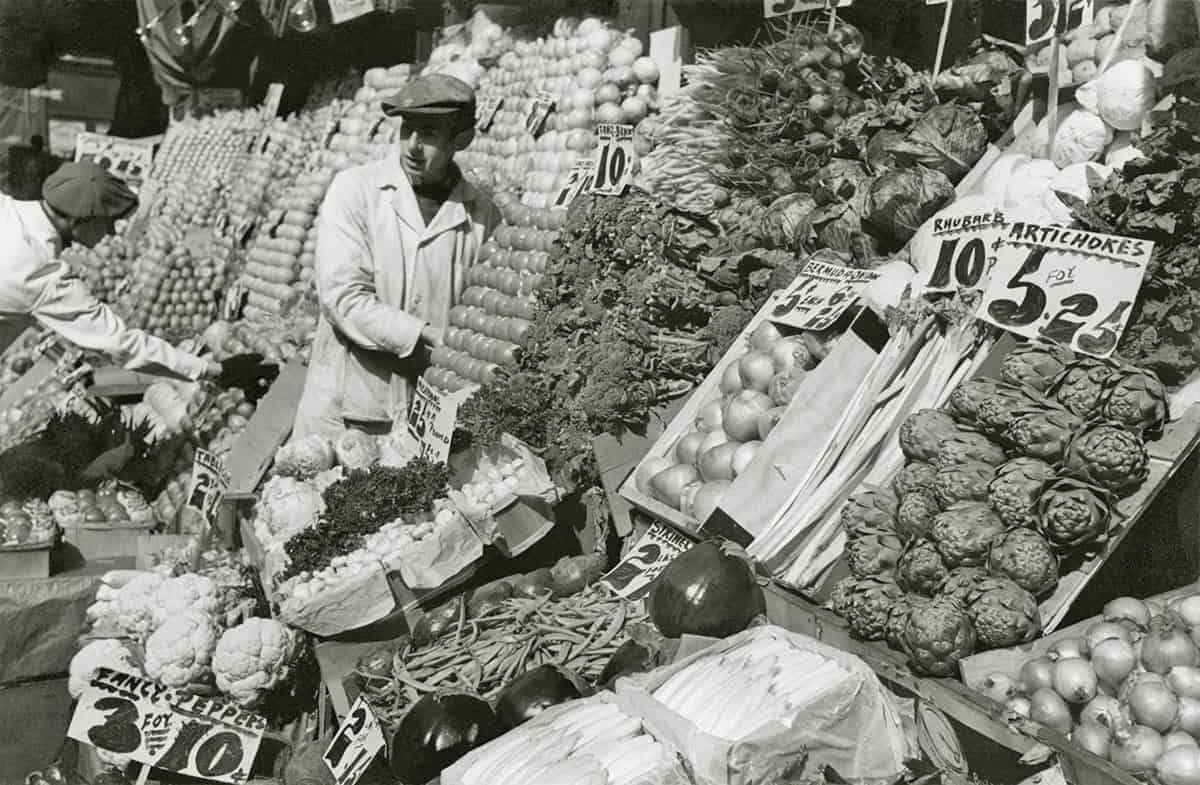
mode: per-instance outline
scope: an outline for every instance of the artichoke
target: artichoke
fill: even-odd
[[[1153,373],[1132,367],[1124,367],[1109,377],[1103,391],[1100,413],[1103,418],[1135,432],[1153,437],[1160,433],[1168,418],[1168,397],[1165,387]]]
[[[1065,554],[1080,548],[1095,546],[1106,542],[1113,525],[1113,514],[1109,502],[1110,496],[1101,489],[1069,478],[1063,478],[1047,487],[1038,503],[1038,530],[1058,554]]]
[[[941,509],[937,503],[931,491],[912,492],[905,496],[901,502],[896,518],[895,524],[897,533],[903,541],[907,542],[924,537],[932,525],[934,518]]]
[[[994,395],[1000,385],[996,380],[987,378],[978,378],[965,381],[958,386],[951,394],[948,399],[946,409],[961,425],[973,428],[979,428],[979,409],[982,403]]]
[[[884,638],[891,648],[903,651],[903,633],[910,611],[916,607],[925,603],[929,599],[915,595],[902,595],[892,606],[886,626]]]
[[[836,613],[846,619],[852,632],[861,639],[871,641],[883,639],[891,611],[895,603],[903,598],[903,593],[894,582],[877,578],[859,578],[849,577],[839,582],[831,596],[829,607]]]
[[[1031,341],[1019,345],[1007,354],[1003,360],[1000,374],[1003,381],[1009,384],[1025,386],[1043,393],[1059,374],[1063,372],[1068,364],[1074,360],[1074,356],[1070,349],[1060,344],[1044,341]]]
[[[967,501],[983,501],[987,499],[989,485],[995,474],[995,466],[975,460],[959,464],[940,469],[934,477],[932,493],[940,508],[944,509],[958,502]]]
[[[1057,585],[1059,577],[1058,560],[1049,542],[1034,530],[1023,528],[1010,530],[993,542],[988,559],[988,566],[993,574],[1006,577],[1036,597],[1045,597],[1052,593]]]
[[[901,449],[909,460],[931,462],[937,457],[942,442],[959,431],[954,420],[948,413],[932,409],[923,409],[910,414],[901,425],[898,436]]]
[[[932,464],[922,461],[912,461],[905,465],[897,475],[892,484],[893,490],[902,501],[908,494],[930,488],[936,469]]]
[[[1007,384],[998,384],[992,394],[980,402],[977,413],[978,429],[998,438],[1004,435],[1016,414],[1032,406],[1045,405],[1046,399],[1031,389]]]
[[[845,550],[846,563],[853,574],[861,578],[874,577],[891,573],[898,562],[904,547],[899,537],[894,534],[869,534],[851,539],[847,544]]]
[[[988,578],[981,582],[967,599],[967,614],[974,628],[978,644],[987,648],[1006,647],[1030,642],[1040,634],[1041,628],[1038,603],[1032,594],[1007,578]]]
[[[841,525],[849,538],[874,534],[883,534],[893,531],[895,526],[895,517],[899,503],[897,497],[888,489],[864,486],[849,497],[840,514]]]
[[[1087,419],[1098,413],[1106,383],[1115,371],[1115,367],[1109,362],[1089,357],[1080,357],[1065,368],[1048,389],[1048,394],[1061,405],[1077,415]]]
[[[1100,422],[1091,426],[1075,435],[1066,448],[1063,460],[1063,472],[1084,481],[1120,495],[1131,493],[1139,487],[1148,475],[1148,455],[1145,445],[1140,436],[1119,426]]]
[[[1003,448],[991,441],[987,436],[975,431],[960,430],[941,443],[935,463],[936,468],[941,469],[974,461],[986,463],[997,467],[1007,459]]]
[[[1031,527],[1037,524],[1037,503],[1046,485],[1056,479],[1055,471],[1049,464],[1035,458],[1020,457],[1009,461],[997,468],[996,473],[988,488],[987,501],[1006,527]]]
[[[1048,408],[1031,407],[1018,412],[1006,430],[1005,436],[1018,452],[1026,456],[1052,462],[1060,460],[1067,443],[1075,433],[1085,425],[1079,416],[1060,406],[1052,406]]]
[[[906,591],[931,598],[948,576],[949,571],[933,543],[927,540],[922,540],[911,543],[902,555],[898,563],[896,572],[898,583]]]
[[[939,597],[914,606],[907,616],[902,635],[903,648],[908,657],[910,665],[917,674],[938,677],[949,677],[957,674],[959,660],[972,652],[975,645],[975,632],[959,600],[947,597]]]
[[[945,580],[939,588],[938,594],[953,598],[965,603],[971,592],[984,580],[990,577],[986,569],[979,567],[959,567],[951,570]]]
[[[947,566],[951,568],[966,566],[982,566],[985,562],[993,541],[1005,532],[1003,524],[987,504],[979,502],[960,502],[949,507],[935,518],[929,535],[936,545]]]

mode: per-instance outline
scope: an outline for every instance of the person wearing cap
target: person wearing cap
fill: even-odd
[[[466,271],[475,264],[477,252],[499,221],[499,213],[489,199],[464,180],[453,159],[473,138],[475,119],[474,88],[452,76],[431,73],[412,80],[383,103],[384,114],[401,119],[400,150],[385,159],[343,171],[333,179],[321,208],[315,263],[315,277],[321,312],[306,385],[294,424],[293,439],[315,434],[336,438],[347,426],[382,433],[405,418],[411,389],[427,362],[428,349],[440,346],[450,311],[463,291]]]
[[[219,378],[222,372],[222,365],[181,351],[162,340],[127,326],[109,307],[95,298],[58,257],[63,248],[73,240],[91,248],[114,229],[115,221],[133,212],[138,200],[123,182],[92,162],[65,163],[44,181],[41,201],[23,201],[0,196],[0,354],[33,323],[43,325],[76,346],[121,358],[127,368],[190,380]]]

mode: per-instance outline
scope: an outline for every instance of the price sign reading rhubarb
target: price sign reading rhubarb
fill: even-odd
[[[854,303],[863,287],[878,277],[878,272],[837,266],[811,259],[802,269],[791,286],[780,299],[770,317],[772,321],[799,329],[819,331],[828,328]]]
[[[381,725],[364,699],[359,696],[322,757],[334,778],[336,785],[354,785],[379,752],[386,746]]]
[[[1059,227],[1016,222],[1006,228],[989,283],[985,289],[976,317],[1022,336],[1052,340],[1088,355],[1105,358],[1114,351],[1126,326],[1155,244],[1150,241]]]
[[[496,115],[503,103],[503,96],[492,95],[484,98],[480,103],[478,109],[478,118],[476,124],[476,128],[480,131],[486,131],[491,125]]]
[[[951,292],[961,289],[985,288],[990,268],[994,265],[1005,222],[1004,214],[997,210],[984,213],[932,219],[933,248],[937,249],[937,260],[920,259],[921,264],[933,263],[931,274],[926,284],[926,292]],[[927,231],[923,226],[920,232]]]
[[[423,378],[419,378],[413,394],[407,421],[407,432],[412,442],[411,447],[421,456],[433,462],[445,464],[448,459],[451,439],[456,422],[458,408],[469,392],[448,394],[440,391]]]
[[[631,601],[636,601],[648,593],[652,583],[674,558],[692,546],[688,538],[663,524],[655,522],[614,569],[600,579],[622,597]]]
[[[620,195],[630,182],[634,157],[633,126],[602,123],[597,126],[597,135],[599,142],[599,148],[593,171],[593,181],[590,188],[591,193],[614,196]]]
[[[184,506],[197,512],[211,527],[216,528],[217,511],[229,485],[229,475],[221,459],[205,450],[197,449],[194,455],[193,471]]]
[[[262,717],[231,704],[173,689],[143,678],[100,667],[79,699],[67,733],[70,738],[112,753],[126,755],[144,765],[192,777],[227,783],[243,783],[247,781],[266,726]]]
[[[554,96],[545,91],[538,93],[525,119],[525,127],[528,132],[535,137],[539,135],[546,120],[554,106]]]

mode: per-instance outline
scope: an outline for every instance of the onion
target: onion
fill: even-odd
[[[1165,679],[1169,688],[1179,696],[1200,699],[1200,668],[1188,666],[1176,666],[1167,672]]]
[[[1112,687],[1118,687],[1132,671],[1138,661],[1132,647],[1127,641],[1113,638],[1101,641],[1092,651],[1091,666],[1101,682]]]
[[[608,63],[610,67],[632,67],[637,57],[629,47],[622,46],[617,46],[610,51],[608,55]]]
[[[1182,730],[1175,730],[1163,737],[1164,747],[1164,751],[1168,751],[1180,747],[1185,747],[1200,752],[1200,745],[1193,736]]]
[[[1164,732],[1171,728],[1179,714],[1179,700],[1163,683],[1143,682],[1137,684],[1130,690],[1125,700],[1134,721],[1160,732]]]
[[[1070,736],[1071,741],[1085,750],[1103,758],[1107,758],[1110,746],[1111,737],[1107,728],[1094,725],[1080,725],[1073,730]]]
[[[645,118],[649,113],[650,109],[646,101],[638,96],[630,96],[620,103],[620,107],[625,124],[635,125]]]
[[[742,357],[738,362],[739,371],[743,387],[765,393],[768,389],[775,372],[775,367],[771,355],[765,352],[757,351],[751,351]]]
[[[1056,661],[1053,678],[1053,688],[1066,702],[1079,705],[1086,703],[1095,697],[1097,689],[1097,677],[1089,662],[1080,658],[1069,658]]]
[[[1055,642],[1048,651],[1046,656],[1052,661],[1075,658],[1083,658],[1086,644],[1084,640],[1080,638],[1068,638]]]
[[[1122,708],[1119,701],[1109,696],[1097,695],[1080,710],[1079,719],[1080,723],[1090,725],[1098,725],[1110,729],[1121,717]]]
[[[707,541],[695,545],[674,559],[654,582],[649,598],[650,617],[662,634],[670,638],[677,638],[684,634],[723,638],[744,630],[756,616],[764,611],[765,599],[748,558],[742,549],[729,542]]]
[[[682,492],[686,486],[700,479],[699,471],[694,466],[682,464],[676,464],[653,476],[650,482],[651,492],[653,497],[675,509],[680,509]]]
[[[806,375],[804,371],[798,368],[794,368],[774,374],[768,388],[768,393],[773,404],[777,406],[786,407],[796,395],[798,390]]]
[[[1163,753],[1155,763],[1154,768],[1157,780],[1163,785],[1197,785],[1200,781],[1200,749],[1187,746],[1176,746]]]
[[[1200,738],[1200,700],[1189,697],[1180,696],[1178,700],[1179,710],[1175,725],[1177,729],[1185,732],[1196,738]]]
[[[1133,639],[1127,628],[1116,622],[1099,622],[1090,626],[1085,634],[1086,649],[1089,653],[1094,651],[1096,646],[1101,642],[1108,639],[1117,638],[1131,644]]]
[[[1143,631],[1147,629],[1150,623],[1151,617],[1150,611],[1143,601],[1130,597],[1120,597],[1109,602],[1103,607],[1102,616],[1104,620],[1121,623],[1135,631]]]
[[[740,476],[746,468],[753,460],[762,443],[760,440],[752,440],[744,443],[739,446],[734,455],[732,463],[733,472],[735,477]]]
[[[699,448],[705,437],[705,433],[698,431],[693,431],[684,436],[677,442],[674,453],[675,459],[678,463],[695,465],[699,457]]]
[[[756,351],[770,352],[775,344],[784,337],[774,323],[769,321],[763,321],[759,325],[752,333],[750,337],[750,344],[752,349]]]
[[[1041,657],[1029,660],[1023,664],[1018,677],[1020,683],[1024,688],[1026,692],[1031,694],[1040,688],[1052,688],[1055,663],[1047,658]]]
[[[783,416],[786,411],[786,407],[775,407],[762,414],[758,421],[758,434],[760,439],[765,441],[771,432]]]
[[[697,430],[707,433],[721,431],[723,424],[723,400],[718,398],[707,402],[700,408],[695,421],[695,426]]]
[[[729,441],[701,453],[698,464],[701,478],[707,482],[718,480],[728,481],[733,479],[733,457],[740,446],[740,442]]]
[[[403,717],[393,737],[388,753],[389,767],[403,785],[424,785],[473,749],[500,735],[501,729],[496,717],[488,703],[474,696],[463,694],[431,694],[421,697]]]
[[[720,429],[706,434],[698,449],[698,455],[701,456],[710,450],[731,440],[722,428]]]
[[[612,37],[610,31],[601,29],[588,34],[586,38],[586,44],[587,48],[595,52],[605,52],[612,44]]]
[[[977,690],[996,703],[1003,704],[1019,693],[1019,687],[1014,680],[1006,674],[994,673],[987,677],[977,686]]]
[[[753,440],[758,434],[758,418],[772,408],[772,400],[762,392],[747,388],[730,399],[723,412],[722,417],[723,428],[732,440],[742,442]],[[743,378],[745,378],[745,373],[743,368]]]
[[[657,64],[649,57],[643,56],[637,58],[632,64],[633,71],[639,82],[646,84],[656,84],[660,76],[660,70]]]
[[[722,394],[727,395],[735,394],[743,390],[739,367],[739,363],[731,362],[725,369],[723,373],[719,384],[719,388]]]
[[[1057,692],[1049,688],[1039,688],[1030,697],[1031,708],[1030,719],[1043,725],[1063,735],[1069,734],[1072,727],[1072,721],[1070,711],[1066,703]]]
[[[595,116],[597,123],[620,124],[623,118],[620,107],[616,103],[610,102],[606,102],[601,104],[597,107]]]
[[[1021,695],[1017,695],[1007,700],[1004,704],[1006,710],[1011,713],[1020,717],[1029,718],[1031,713],[1031,703],[1029,699]]]
[[[1161,735],[1153,729],[1139,725],[1135,725],[1130,728],[1119,727],[1114,732],[1108,759],[1120,769],[1134,774],[1150,772],[1163,752],[1163,741]]]
[[[1154,619],[1148,632],[1141,642],[1141,663],[1146,670],[1164,675],[1174,666],[1200,666],[1200,653],[1183,627],[1182,620],[1172,614],[1165,614]]]
[[[506,730],[516,727],[538,715],[548,708],[581,697],[581,692],[574,680],[558,667],[553,665],[542,665],[518,676],[502,689],[496,700],[496,714],[501,726]]]
[[[599,69],[590,67],[580,70],[576,77],[576,81],[580,89],[593,90],[599,86],[603,80],[603,74]],[[593,106],[596,102],[593,95],[592,102]]]
[[[1176,614],[1180,616],[1188,627],[1192,628],[1200,625],[1200,595],[1190,595],[1177,601],[1172,608]]]
[[[685,490],[682,512],[702,524],[708,520],[716,509],[720,501],[728,490],[731,484],[726,480],[715,480],[689,486],[690,494]]]

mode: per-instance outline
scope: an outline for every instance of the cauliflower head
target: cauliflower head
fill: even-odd
[[[1113,130],[1100,116],[1082,109],[1078,109],[1068,114],[1056,132],[1053,154],[1053,163],[1062,169],[1073,164],[1094,160],[1100,157],[1113,139]]]
[[[1141,60],[1124,60],[1113,65],[1097,81],[1097,108],[1099,116],[1110,126],[1121,131],[1130,131],[1140,128],[1145,115],[1154,106],[1156,99],[1156,80],[1153,73]]]
[[[211,658],[217,642],[218,630],[210,613],[197,611],[185,611],[169,617],[147,640],[145,655],[145,668],[148,676],[170,687],[182,687],[201,680],[210,672]]]
[[[155,625],[155,597],[157,590],[167,578],[158,573],[147,573],[132,580],[119,590],[117,600],[116,617],[118,626],[136,639],[144,640],[153,632]]]
[[[329,469],[335,464],[336,458],[333,446],[328,440],[319,435],[313,434],[303,439],[290,442],[277,450],[274,461],[276,474],[301,478],[307,478]]]
[[[212,659],[212,667],[218,689],[240,705],[247,707],[255,706],[267,691],[273,689],[288,678],[290,662],[294,653],[297,641],[295,633],[273,619],[252,618],[226,631],[220,638]]]
[[[256,533],[264,543],[288,539],[295,534],[316,524],[318,517],[325,509],[320,490],[312,484],[289,477],[274,477],[264,486],[256,518]]]
[[[188,573],[180,576],[168,579],[162,583],[154,593],[154,605],[153,609],[156,625],[161,625],[174,616],[187,611],[197,611],[215,617],[223,613],[222,595],[214,581],[208,577],[192,573]]]
[[[78,699],[100,667],[106,667],[111,669],[134,674],[140,673],[140,669],[133,660],[132,653],[121,641],[114,639],[98,639],[88,643],[75,654],[69,665],[68,689],[72,699]]]

